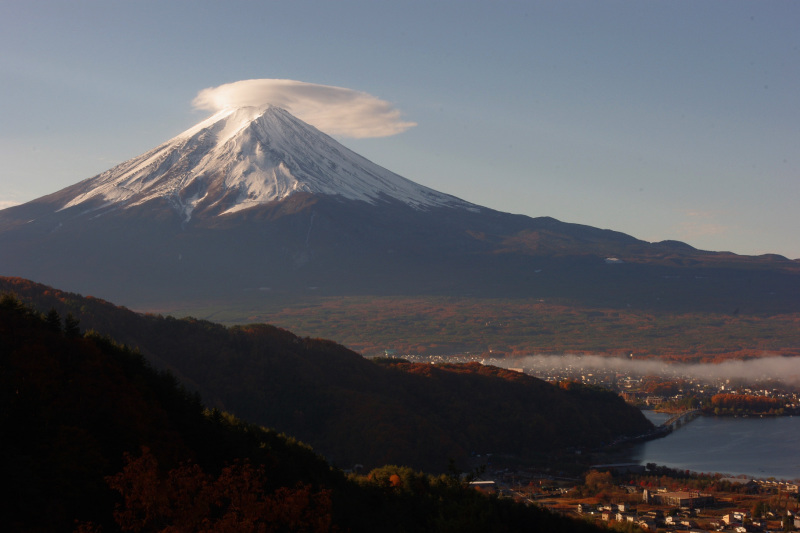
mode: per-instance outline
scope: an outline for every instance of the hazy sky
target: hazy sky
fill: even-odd
[[[648,241],[678,239],[703,249],[752,254],[773,252],[800,259],[800,1],[703,1],[411,2],[339,1],[227,2],[0,1],[0,206],[26,202],[97,174],[176,135],[211,114],[191,105],[202,89],[247,79],[286,79],[362,91],[388,103],[408,128],[395,135],[364,139],[336,138],[371,160],[416,182],[495,209],[619,230]]]

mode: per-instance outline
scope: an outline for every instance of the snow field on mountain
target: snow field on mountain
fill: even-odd
[[[276,106],[252,107],[223,110],[150,151],[83,182],[80,193],[65,203],[62,209],[79,205],[92,200],[102,200],[104,206],[130,207],[161,198],[166,199],[188,220],[199,207],[212,210],[217,215],[232,213],[255,206],[284,199],[296,192],[337,196],[372,203],[392,198],[418,209],[444,206],[477,209],[474,205],[415,183],[389,171],[356,154],[328,136]]]

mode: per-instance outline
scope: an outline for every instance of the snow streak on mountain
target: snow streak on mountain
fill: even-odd
[[[375,204],[379,201],[394,199],[418,209],[434,207],[459,207],[477,211],[477,206],[412,182],[373,163],[348,149],[330,137],[278,107],[268,106],[229,109],[223,110],[156,148],[76,185],[77,193],[61,209],[83,205],[91,211],[131,207],[156,199],[167,199],[187,222],[194,213],[217,215],[232,213],[258,205],[284,199],[296,192],[329,195]]]

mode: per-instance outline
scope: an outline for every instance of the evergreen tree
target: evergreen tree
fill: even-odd
[[[59,314],[55,308],[51,308],[45,316],[45,322],[49,330],[56,332],[62,332],[61,318]]]
[[[78,337],[81,335],[79,326],[80,320],[74,317],[73,313],[68,313],[65,318],[65,325],[64,329],[65,335],[69,338],[73,338]]]

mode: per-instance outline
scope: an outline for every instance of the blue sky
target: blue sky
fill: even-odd
[[[191,105],[200,90],[254,77],[289,79],[362,91],[391,103],[413,127],[392,137],[341,140],[345,145],[387,168],[417,182],[491,208],[614,229],[648,241],[677,239],[707,250],[727,250],[745,254],[776,253],[800,259],[800,2],[713,1],[405,2],[302,1],[288,2],[57,2],[0,0],[0,205],[26,202],[94,175],[167,140],[210,114]]]

